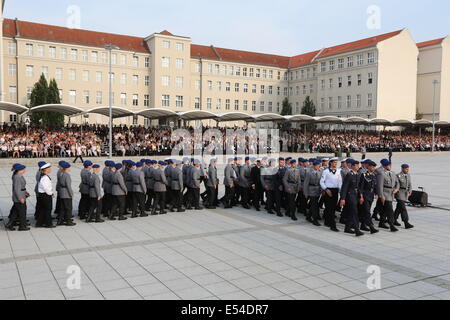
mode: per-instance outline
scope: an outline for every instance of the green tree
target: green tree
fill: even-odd
[[[290,103],[288,98],[285,98],[282,103],[282,109],[280,114],[283,116],[293,115],[292,114],[292,103]],[[285,130],[291,128],[292,124],[290,122],[286,121],[279,124],[279,128]]]
[[[61,102],[59,94],[59,90],[55,79],[50,80],[49,84],[43,73],[38,82],[34,86],[30,98],[30,108],[42,105],[51,104],[60,104]],[[33,112],[31,115],[31,122],[33,125],[37,125],[41,124],[45,126],[58,127],[64,126],[64,115],[57,112],[52,112],[44,111],[42,112]]]
[[[307,96],[304,101],[301,113],[305,115],[308,115],[313,117],[316,116],[316,108],[313,101],[311,100],[309,96]]]
[[[416,119],[414,120],[422,120],[423,118],[423,114],[419,112],[419,110],[417,107],[416,112]]]

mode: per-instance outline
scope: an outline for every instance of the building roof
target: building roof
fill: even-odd
[[[441,44],[445,38],[441,38],[437,39],[423,42],[417,44],[418,48],[421,48],[436,45]]]
[[[291,58],[290,57],[289,68],[293,68],[300,67],[306,65],[311,64],[316,56],[320,53],[320,50],[316,50],[318,51],[315,51],[299,55],[298,55]]]
[[[148,53],[149,50],[143,38],[130,36],[107,33],[77,29],[73,29],[62,27],[10,19],[4,19],[3,28],[4,36],[14,37],[18,34],[20,37],[25,38],[46,41],[50,41],[78,45],[82,45],[98,47],[103,47],[108,44],[112,44],[123,50]]]
[[[375,46],[379,43],[386,40],[391,38],[401,33],[403,30],[396,31],[380,35],[364,39],[343,44],[323,49],[319,56],[316,58],[321,58],[330,56],[338,54],[362,49]]]

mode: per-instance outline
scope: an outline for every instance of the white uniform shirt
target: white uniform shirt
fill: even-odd
[[[324,190],[331,189],[341,189],[343,181],[342,180],[341,170],[340,169],[336,169],[335,175],[330,169],[325,169],[322,175],[322,177],[320,181],[321,188]]]
[[[38,185],[38,192],[41,193],[45,193],[48,195],[52,196],[53,194],[53,189],[51,179],[46,175],[45,175],[41,177],[41,178]]]

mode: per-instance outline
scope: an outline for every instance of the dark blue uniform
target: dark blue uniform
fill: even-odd
[[[275,209],[278,216],[282,216],[281,211],[281,207],[285,204],[287,203],[286,198],[285,191],[283,185],[283,179],[287,171],[287,167],[282,167],[284,168],[279,168],[277,173],[275,176],[275,184],[274,195]],[[280,188],[281,186],[282,190],[281,192]],[[290,216],[289,213],[288,216]]]
[[[348,173],[344,179],[343,184],[341,191],[341,200],[345,200],[346,202],[344,209],[345,215],[345,219],[346,227],[359,230],[358,211],[358,191],[359,175],[352,170]]]
[[[360,219],[362,224],[366,226],[373,226],[373,223],[370,211],[375,198],[375,194],[377,189],[377,178],[375,173],[366,172],[361,174],[359,180],[358,188],[360,197],[363,197],[364,201],[360,207],[361,213]]]

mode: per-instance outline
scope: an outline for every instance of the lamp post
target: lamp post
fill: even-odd
[[[433,80],[433,120],[432,139],[432,153],[436,152],[435,151],[435,138],[436,120],[435,106],[436,94],[436,85],[440,82],[437,80]]]
[[[112,107],[112,63],[111,59],[112,55],[112,50],[119,50],[120,48],[111,44],[109,44],[105,46],[105,50],[109,51],[109,158],[112,158],[113,139],[112,128],[113,124]]]

